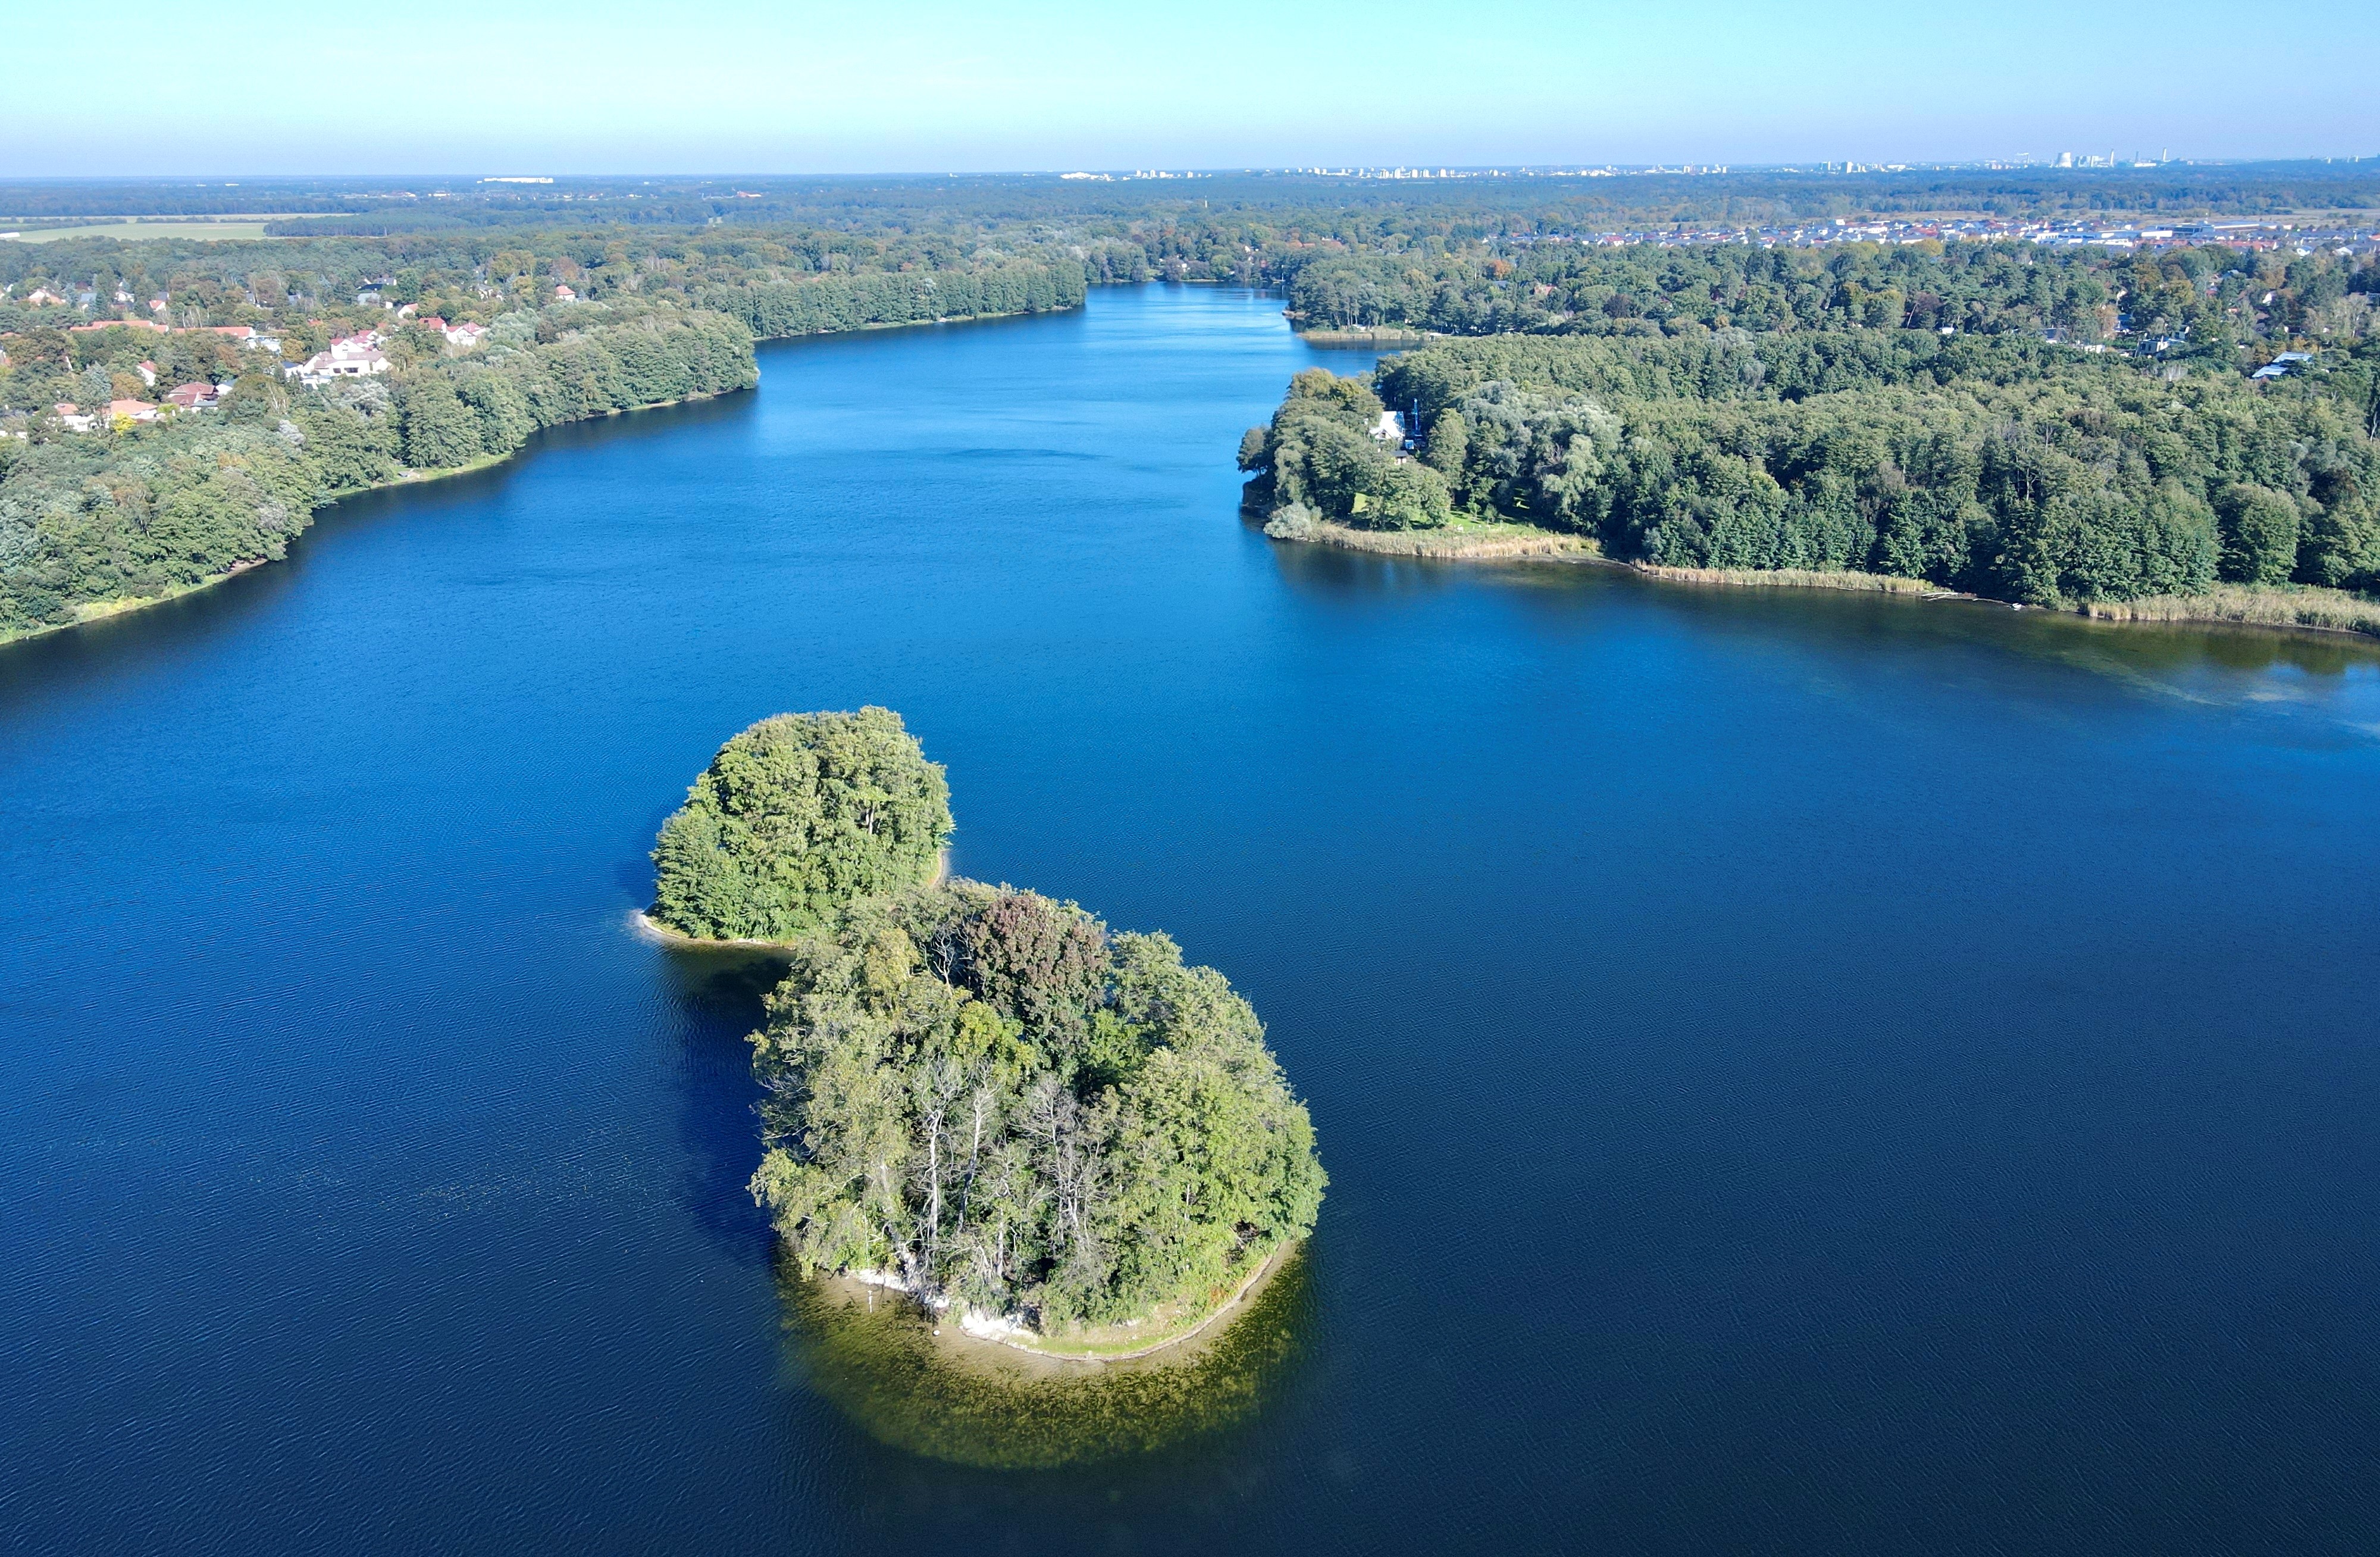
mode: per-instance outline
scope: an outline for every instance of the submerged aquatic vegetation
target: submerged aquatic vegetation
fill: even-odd
[[[1112,1459],[1157,1451],[1243,1421],[1278,1392],[1297,1356],[1311,1299],[1310,1257],[1302,1247],[1292,1251],[1221,1327],[1155,1357],[1111,1363],[1062,1362],[955,1335],[953,1325],[935,1326],[916,1305],[847,1283],[805,1278],[790,1259],[779,1264],[791,1359],[801,1380],[881,1442],[927,1457],[986,1468],[1033,1469]]]

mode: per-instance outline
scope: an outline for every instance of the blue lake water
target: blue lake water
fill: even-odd
[[[2380,1544],[2380,658],[2350,641],[2107,626],[1975,605],[1669,586],[1592,566],[1441,566],[1277,547],[1239,520],[1231,451],[1298,366],[1369,361],[1301,347],[1260,297],[1156,287],[1098,292],[1083,314],[766,347],[758,394],[557,432],[501,470],[344,504],[277,566],[137,616],[0,651],[0,1545],[29,1551],[1002,1552],[2350,1553]],[[1298,1344],[1253,1416],[1153,1455],[1050,1472],[967,1470],[880,1444],[807,1382],[751,1200],[750,981],[634,937],[651,833],[722,738],[765,713],[868,703],[898,707],[952,777],[960,871],[1075,897],[1121,927],[1164,927],[1251,995],[1315,1116],[1332,1186],[1298,1292]]]

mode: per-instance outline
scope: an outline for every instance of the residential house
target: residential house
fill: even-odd
[[[152,361],[144,360],[138,364],[136,370],[145,384],[152,387],[155,385],[157,378],[156,365]]]
[[[1402,413],[1384,409],[1370,431],[1371,436],[1381,443],[1395,445],[1402,444],[1406,434]]]
[[[473,349],[481,343],[487,333],[487,326],[473,322],[466,322],[447,328],[444,333],[448,343],[463,350]]]
[[[577,300],[577,295],[575,290],[566,285],[557,284],[552,290],[556,301],[568,301]]]
[[[54,412],[61,425],[68,431],[79,432],[89,432],[93,429],[94,416],[85,413],[79,413],[76,404],[71,402],[60,402],[54,405]]]
[[[63,305],[67,300],[64,297],[45,287],[36,287],[27,298],[27,303],[33,305]]]
[[[194,382],[176,386],[166,394],[166,402],[181,410],[191,411],[212,408],[219,403],[227,386],[200,382]]]
[[[106,414],[111,423],[119,420],[140,422],[155,421],[160,408],[155,404],[137,399],[115,399],[109,403]]]
[[[325,384],[336,378],[371,376],[390,371],[394,364],[378,349],[383,338],[377,332],[368,331],[334,340],[328,350],[315,355],[306,362],[285,370],[285,374],[310,385]]]

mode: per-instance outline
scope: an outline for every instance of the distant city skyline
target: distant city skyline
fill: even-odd
[[[691,18],[598,0],[556,20],[425,0],[402,20],[273,7],[231,39],[211,14],[181,10],[142,20],[138,52],[162,63],[240,67],[144,71],[137,103],[71,69],[22,71],[0,111],[0,175],[348,174],[498,165],[540,174],[975,172],[1382,165],[1910,164],[2095,156],[2232,160],[2380,153],[2380,111],[2358,86],[2380,59],[2380,22],[2370,6],[2321,0],[2263,8],[2246,35],[2237,10],[2188,0],[2157,8],[2093,9],[2011,0],[1979,22],[1973,12],[1877,15],[1839,0],[1784,9],[1708,0],[1659,8],[1524,0],[1463,14],[1404,0],[1297,6],[1253,26],[1048,3],[832,10],[726,0]]]

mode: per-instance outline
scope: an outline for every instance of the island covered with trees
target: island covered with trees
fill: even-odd
[[[655,923],[685,936],[785,942],[792,963],[754,1040],[766,1149],[751,1186],[800,1272],[854,1277],[901,1292],[974,1333],[1054,1355],[1119,1355],[1157,1346],[1203,1326],[1312,1227],[1325,1185],[1308,1113],[1288,1086],[1253,1009],[1214,969],[1189,966],[1167,935],[1117,932],[1073,903],[940,875],[938,859],[951,830],[944,778],[892,712],[873,709],[767,719],[725,744],[657,842]]]
[[[2299,333],[2362,278],[2335,258],[2273,262],[2227,250],[2189,250],[2168,260],[2073,265],[2017,253],[1880,254],[1864,247],[1832,255],[1753,250],[1667,256],[1658,264],[1688,279],[1673,310],[1599,309],[1559,327],[1437,339],[1358,378],[1301,372],[1270,423],[1242,442],[1249,505],[1277,538],[1354,540],[1391,532],[1525,527],[1587,541],[1608,556],[1662,568],[1898,578],[2014,602],[2126,613],[2126,602],[2167,602],[2168,614],[2380,628],[2380,349],[2352,328],[2335,341]],[[2129,347],[2077,346],[2045,322],[2101,309],[2112,333],[2120,303]],[[2141,325],[2177,333],[2146,342]]]

